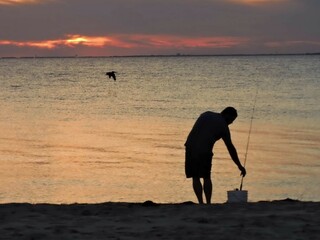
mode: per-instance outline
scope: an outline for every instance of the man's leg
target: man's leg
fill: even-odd
[[[202,188],[202,185],[200,179],[201,178],[193,177],[193,188],[199,203],[202,204],[203,204]]]
[[[212,190],[212,182],[210,177],[208,178],[204,178],[204,191],[206,199],[207,204],[211,204]]]

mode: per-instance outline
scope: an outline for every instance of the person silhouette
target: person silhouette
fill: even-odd
[[[114,71],[110,71],[112,72],[106,72],[106,74],[109,78],[113,78],[114,80],[115,81],[116,81],[116,77],[115,73],[117,72]]]
[[[237,111],[232,107],[227,107],[220,113],[209,111],[202,113],[196,121],[185,142],[185,173],[187,178],[192,178],[192,184],[194,192],[200,204],[203,204],[203,191],[205,195],[207,204],[211,203],[212,190],[211,171],[213,152],[212,152],[215,142],[222,138],[233,161],[238,167],[243,177],[246,175],[246,169],[241,164],[236,149],[232,143],[229,126],[237,117]],[[203,186],[199,179],[203,177]]]

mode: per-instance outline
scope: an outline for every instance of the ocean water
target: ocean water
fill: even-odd
[[[209,110],[220,111],[227,106],[234,106],[238,111],[239,117],[230,127],[233,140],[242,163],[245,157],[251,119],[252,127],[246,161],[247,175],[244,180],[244,189],[248,190],[250,201],[270,200],[291,198],[308,201],[320,201],[320,129],[319,125],[320,113],[320,56],[256,56],[182,57],[139,57],[0,59],[0,203],[15,202],[30,202],[67,203],[82,202],[91,203],[111,201],[140,202],[148,200],[167,203],[173,202],[196,201],[191,186],[191,180],[184,177],[184,142],[194,122],[201,112]],[[219,141],[215,146],[212,172],[213,184],[213,202],[225,202],[227,198],[226,192],[239,187],[241,179],[237,168],[230,158],[223,142]],[[117,70],[117,81],[106,78],[105,71]]]

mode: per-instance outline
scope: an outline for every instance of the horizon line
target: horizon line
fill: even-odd
[[[126,55],[95,56],[86,55],[82,56],[76,55],[54,56],[21,56],[17,57],[13,56],[6,56],[0,57],[0,59],[25,59],[46,58],[111,58],[132,57],[214,57],[235,56],[284,56],[305,55],[320,55],[320,52],[313,52],[309,53],[308,52],[304,53],[258,53],[230,54],[179,54],[181,53],[173,54],[148,54]]]

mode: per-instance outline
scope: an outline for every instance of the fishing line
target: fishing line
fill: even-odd
[[[250,138],[252,129],[252,125],[254,116],[255,108],[257,100],[258,92],[258,88],[257,88],[255,97],[253,106],[252,108],[252,112],[250,124],[248,136],[246,149],[244,163],[244,167],[245,167],[247,159],[247,154],[248,154]],[[243,183],[244,176],[242,176],[240,187],[240,191],[242,191]]]

